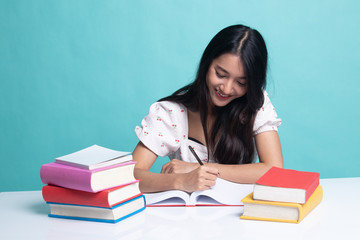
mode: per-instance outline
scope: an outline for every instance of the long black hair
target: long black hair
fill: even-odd
[[[199,111],[209,155],[211,154],[216,162],[224,164],[228,164],[249,163],[253,162],[255,149],[253,139],[253,128],[255,116],[258,109],[263,105],[264,99],[263,90],[266,84],[267,58],[267,50],[264,39],[258,31],[243,25],[234,25],[225,28],[215,35],[206,48],[200,61],[195,81],[192,83],[178,90],[170,96],[161,99],[158,101],[171,101],[183,104],[184,106],[193,111]],[[240,59],[243,65],[247,81],[247,91],[245,95],[232,101],[224,107],[216,107],[212,110],[208,109],[208,102],[211,101],[208,88],[206,82],[206,77],[210,66],[213,60],[226,53],[236,54]],[[209,111],[216,112],[216,119],[211,129],[207,129],[207,118]]]

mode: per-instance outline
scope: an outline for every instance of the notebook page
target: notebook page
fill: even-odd
[[[196,204],[199,205],[207,204],[212,205],[216,204],[216,202],[226,205],[244,205],[241,201],[244,197],[253,192],[254,184],[241,184],[235,183],[218,178],[215,186],[208,190],[194,192],[191,196],[191,201],[197,201]],[[207,198],[201,197],[202,196],[206,196],[216,201],[211,201]]]
[[[176,206],[187,205],[189,200],[189,194],[185,192],[178,190],[169,190],[171,191],[166,191],[154,193],[148,193],[144,194],[146,201],[147,205],[172,205]]]

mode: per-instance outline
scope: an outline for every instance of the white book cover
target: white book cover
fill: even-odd
[[[56,158],[55,161],[57,163],[71,166],[89,170],[105,167],[121,163],[132,160],[132,155],[128,152],[118,151],[96,145],[94,145],[89,147],[73,153],[60,157]]]

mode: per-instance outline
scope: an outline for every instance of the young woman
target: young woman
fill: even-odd
[[[202,56],[195,81],[172,94],[151,105],[148,115],[142,120],[141,127],[136,127],[135,131],[140,141],[133,153],[133,157],[136,162],[134,174],[137,179],[141,179],[140,188],[142,192],[154,192],[175,189],[179,189],[189,192],[208,189],[215,184],[218,177],[238,183],[253,183],[272,166],[283,167],[283,161],[281,147],[277,129],[281,122],[276,113],[265,90],[267,65],[267,51],[265,43],[259,32],[246,26],[240,25],[234,25],[221,30],[209,43]],[[161,173],[148,172],[158,156],[168,156],[171,160],[162,167]],[[192,147],[205,165],[200,165],[188,147]],[[254,163],[256,152],[259,158],[259,163]]]

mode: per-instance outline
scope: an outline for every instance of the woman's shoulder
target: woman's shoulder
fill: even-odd
[[[275,110],[275,108],[272,104],[270,100],[269,96],[266,90],[263,90],[264,97],[264,101],[263,105],[257,112],[254,124],[253,130],[255,135],[265,131],[275,130],[276,132],[277,130],[281,123],[281,119],[278,116]]]
[[[154,103],[150,106],[150,112],[155,112],[165,114],[170,114],[181,115],[187,112],[185,111],[187,110],[185,106],[179,103],[171,101],[159,101]]]
[[[264,106],[265,104],[266,103],[270,101],[270,100],[268,92],[264,89],[261,91],[263,91],[264,101]]]
[[[180,104],[168,101],[160,101],[152,104],[149,111],[149,114],[142,119],[141,126],[136,126],[135,131],[140,141],[152,151],[159,156],[164,156],[175,152],[179,149],[181,140],[187,133],[187,118],[186,109]]]

